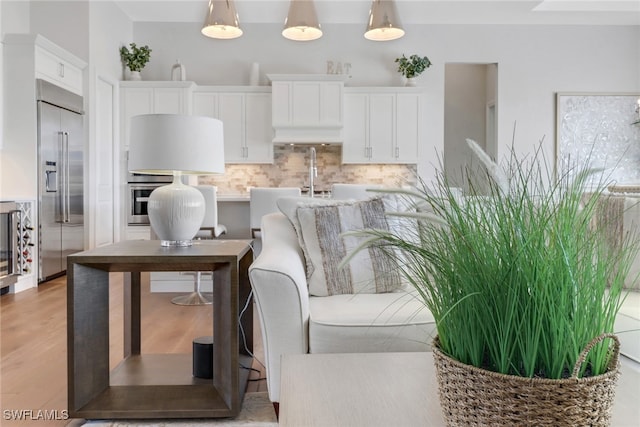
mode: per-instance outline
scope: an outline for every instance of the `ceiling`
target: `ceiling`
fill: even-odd
[[[601,25],[640,25],[640,0],[491,0],[396,0],[398,12],[404,24],[578,24]],[[134,22],[203,22],[209,0],[114,0]],[[371,0],[314,0],[321,24],[337,23],[344,24],[366,24]],[[283,23],[288,10],[289,0],[234,0],[241,24],[246,23]]]

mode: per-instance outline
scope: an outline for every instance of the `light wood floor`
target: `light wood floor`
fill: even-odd
[[[41,284],[38,288],[0,297],[0,426],[61,426],[82,424],[82,420],[47,420],[13,421],[7,411],[32,411],[30,418],[35,418],[39,411],[47,411],[63,418],[63,412],[67,407],[66,314],[66,276]],[[191,353],[193,337],[212,335],[212,319],[211,306],[179,306],[171,303],[171,298],[179,294],[161,293],[149,293],[148,285],[142,289],[142,353]],[[122,360],[122,275],[112,273],[110,296],[110,363],[113,368]],[[247,388],[248,392],[266,391],[265,370],[261,363],[263,359],[259,325],[254,313],[254,368]]]

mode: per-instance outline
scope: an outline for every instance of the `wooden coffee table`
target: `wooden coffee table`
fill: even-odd
[[[304,427],[348,426],[352,427],[397,426],[444,426],[439,401],[434,363],[432,353],[371,353],[349,354],[335,354],[282,355],[282,367],[279,422],[281,426]],[[640,424],[640,407],[637,402],[640,395],[640,365],[625,358],[622,362],[622,368],[613,409],[612,426],[635,426]]]
[[[199,418],[236,416],[240,411],[249,372],[253,360],[251,356],[253,331],[252,310],[247,310],[240,319],[240,310],[250,296],[248,268],[253,259],[249,240],[209,240],[195,241],[193,246],[184,248],[162,248],[158,239],[121,242],[68,256],[67,278],[68,382],[68,408],[70,417],[92,419],[141,418]],[[192,354],[141,354],[141,275],[142,271],[213,271],[214,281],[212,312],[214,344],[213,380],[206,380],[192,377]],[[109,272],[125,272],[124,319],[124,359],[113,371],[109,371]],[[246,348],[239,340],[239,328],[241,324],[247,339]]]

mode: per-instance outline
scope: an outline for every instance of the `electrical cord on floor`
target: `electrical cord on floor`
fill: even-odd
[[[241,364],[240,366],[243,370],[244,369],[259,373],[257,374],[260,374],[261,371],[257,369],[251,367],[247,367]],[[256,378],[249,378],[248,381],[259,381],[266,380],[266,377],[260,377]]]
[[[248,354],[262,366],[266,369],[266,367],[263,362],[254,355],[249,349],[246,340],[246,336],[242,324],[242,317],[249,306],[252,299],[253,291],[252,289],[248,296],[244,306],[241,311],[239,315],[239,321],[240,331],[245,351]]]

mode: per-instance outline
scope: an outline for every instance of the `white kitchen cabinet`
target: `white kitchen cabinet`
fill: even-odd
[[[225,151],[225,163],[273,163],[273,154],[271,116],[271,95],[268,88],[202,86],[197,89],[193,96],[193,114],[217,118],[223,122]]]
[[[414,164],[418,161],[418,151],[422,134],[421,130],[422,94],[420,89],[408,88],[346,88],[344,99],[345,118],[342,163],[391,163]]]
[[[64,59],[41,44],[35,46],[36,77],[46,80],[58,86],[62,87],[79,95],[82,95],[82,87],[83,83],[82,68],[68,60]]]
[[[192,90],[195,85],[193,82],[156,82],[152,81],[138,82],[125,81],[120,83],[121,111],[121,128],[122,132],[121,136],[124,150],[128,150],[129,144],[130,120],[133,116],[144,114],[162,113],[175,114],[190,114],[191,110],[191,94]]]
[[[396,163],[416,163],[419,156],[420,143],[422,136],[421,128],[422,124],[422,115],[424,110],[422,107],[422,97],[421,93],[396,93],[395,126],[395,142],[393,155]]]
[[[344,118],[343,103],[344,81],[342,76],[328,75],[267,75],[272,82],[272,124],[275,132],[273,142],[280,143],[330,143],[341,142]]]
[[[368,101],[369,97],[367,93],[345,93],[344,100],[344,118],[345,124],[343,133],[344,137],[344,141],[342,145],[342,163],[356,163],[361,162],[366,164],[369,160],[369,138]]]

